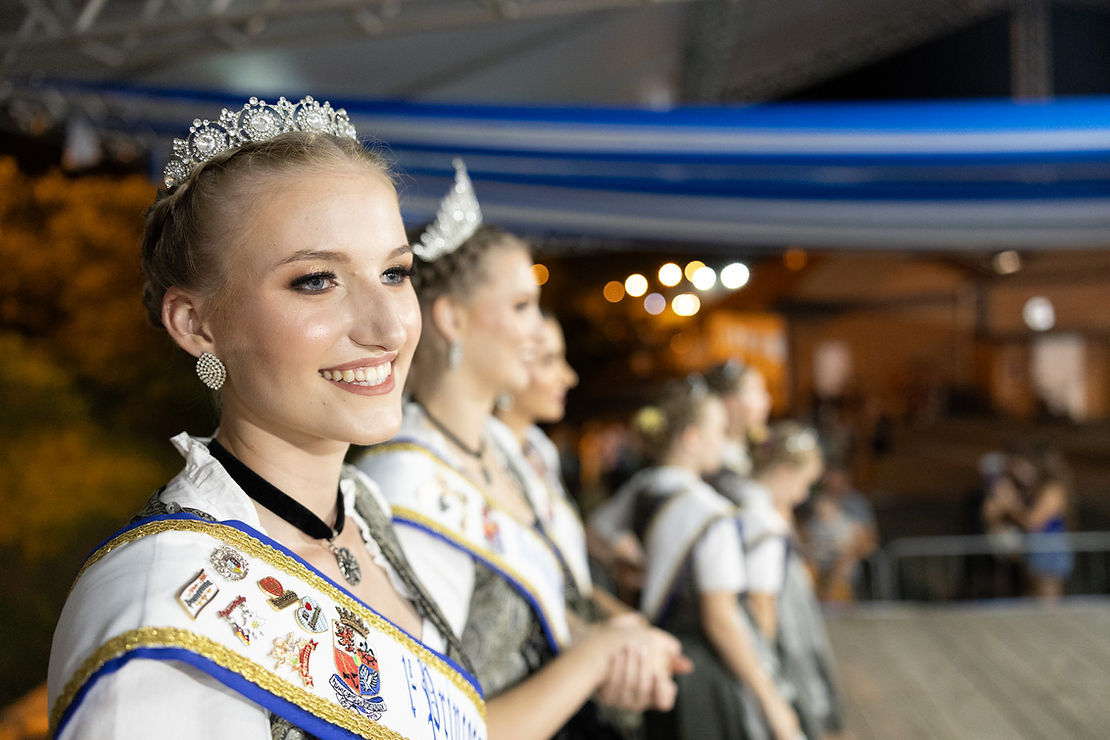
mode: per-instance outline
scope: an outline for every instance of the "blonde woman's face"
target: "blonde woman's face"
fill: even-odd
[[[541,318],[538,307],[539,289],[532,272],[532,259],[524,248],[500,247],[486,254],[485,279],[475,288],[465,307],[466,322],[461,335],[463,362],[470,371],[495,393],[518,393],[527,387],[530,378],[529,365],[536,355],[537,337]]]
[[[226,279],[219,314],[211,320],[215,351],[229,369],[222,396],[223,413],[308,449],[320,441],[367,444],[389,439],[401,423],[401,391],[420,332],[420,311],[409,278],[412,262],[394,188],[383,175],[364,168],[345,172],[310,172],[264,187],[260,197],[243,212],[238,242],[229,248],[224,263]]]

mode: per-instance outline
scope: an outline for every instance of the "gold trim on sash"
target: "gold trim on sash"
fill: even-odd
[[[473,703],[484,721],[486,717],[486,707],[477,690],[438,655],[366,606],[330,583],[298,561],[240,530],[225,524],[195,519],[164,519],[143,524],[124,532],[108,541],[89,558],[78,573],[75,583],[87,569],[117,548],[146,536],[173,531],[199,533],[221,540],[274,567],[312,584],[314,588],[341,605],[357,613],[379,631],[385,633],[433,667],[453,684]]]
[[[475,490],[489,507],[500,511],[515,520],[515,517],[495,500],[490,498],[486,490],[476,482],[423,445],[415,442],[389,442],[371,447],[365,455],[372,456],[393,452],[414,452],[419,453],[433,461],[437,466],[449,472]]]
[[[242,676],[265,691],[288,701],[335,725],[351,731],[371,740],[405,740],[404,736],[369,718],[343,708],[339,705],[315,695],[262,668],[236,651],[210,639],[187,630],[167,627],[146,627],[124,633],[110,640],[88,657],[67,683],[51,710],[49,719],[52,736],[60,720],[80,689],[94,673],[111,660],[137,649],[176,647],[184,648]]]
[[[517,520],[510,512],[489,496],[484,489],[426,447],[416,442],[389,442],[371,447],[366,454],[372,456],[396,452],[411,452],[421,454],[474,490],[491,509],[495,509],[525,530],[551,557],[561,576],[564,571],[562,556],[556,547],[545,537],[537,534]],[[456,532],[448,530],[418,511],[402,506],[390,505],[394,516],[414,521],[469,551],[474,551],[508,575],[526,591],[535,605],[545,612],[544,601],[539,592],[520,573],[492,550],[478,546],[470,540],[459,536]],[[561,639],[557,633],[556,624],[550,613],[545,613],[543,618],[550,626],[550,632],[561,647],[569,641],[569,633]],[[566,599],[561,589],[558,599]]]

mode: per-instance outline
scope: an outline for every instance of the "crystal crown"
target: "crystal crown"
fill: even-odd
[[[429,262],[454,251],[475,233],[482,222],[482,213],[464,163],[461,159],[455,158],[452,163],[455,169],[455,183],[442,200],[434,222],[427,228],[413,247],[414,253],[423,260]]]
[[[195,119],[185,139],[174,139],[171,156],[164,170],[164,183],[168,189],[183,182],[196,167],[220,153],[251,141],[264,141],[284,132],[301,131],[328,134],[357,140],[357,134],[344,108],[333,109],[328,101],[320,102],[308,96],[293,104],[282,96],[273,106],[253,96],[236,112],[224,107],[216,121]]]

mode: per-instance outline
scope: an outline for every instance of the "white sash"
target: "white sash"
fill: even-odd
[[[690,473],[687,481],[677,480],[678,487],[654,491],[665,500],[651,519],[644,535],[644,547],[646,554],[646,570],[644,587],[641,594],[641,610],[650,621],[655,622],[660,618],[676,588],[684,567],[692,549],[711,524],[723,518],[736,518],[736,509],[725,499]]]
[[[563,573],[559,559],[548,540],[538,531],[524,525],[488,498],[484,492],[458,470],[421,443],[399,439],[370,448],[359,464],[375,480],[390,502],[394,526],[420,529],[441,539],[497,571],[530,603],[539,618],[551,647],[557,651],[569,641]]]
[[[507,458],[524,482],[526,491],[544,529],[573,579],[579,593],[587,597],[593,590],[586,546],[586,535],[580,516],[568,499],[560,477],[558,453],[553,444],[537,426],[530,427],[526,433],[527,440],[532,444],[544,465],[544,474],[537,471],[528,460],[516,437],[508,427],[495,419],[489,428]]]
[[[51,709],[51,726],[58,735],[89,689],[101,677],[133,659],[175,660],[194,666],[273,713],[320,738],[387,738],[485,740],[485,709],[476,680],[448,658],[432,650],[352,596],[281,545],[239,521],[211,522],[184,513],[147,518],[121,531],[93,554],[78,576],[57,629],[54,648],[66,656],[65,685]]]

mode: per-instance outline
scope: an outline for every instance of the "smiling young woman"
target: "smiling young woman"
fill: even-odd
[[[449,717],[452,737],[484,738],[484,706],[477,683],[454,659],[465,661],[443,615],[416,579],[394,536],[388,505],[370,480],[343,462],[349,446],[389,439],[401,424],[401,393],[422,324],[410,278],[412,258],[389,173],[381,158],[363,148],[343,112],[307,98],[298,103],[250,101],[240,112],[223,112],[216,123],[196,122],[187,140],[176,142],[163,190],[148,213],[142,253],[148,315],[197,361],[199,379],[219,393],[220,425],[213,438],[174,437],[186,468],[153,496],[146,509],[90,558],[72,590],[54,636],[49,681],[53,730],[59,737],[106,738],[157,737],[441,737]]]

